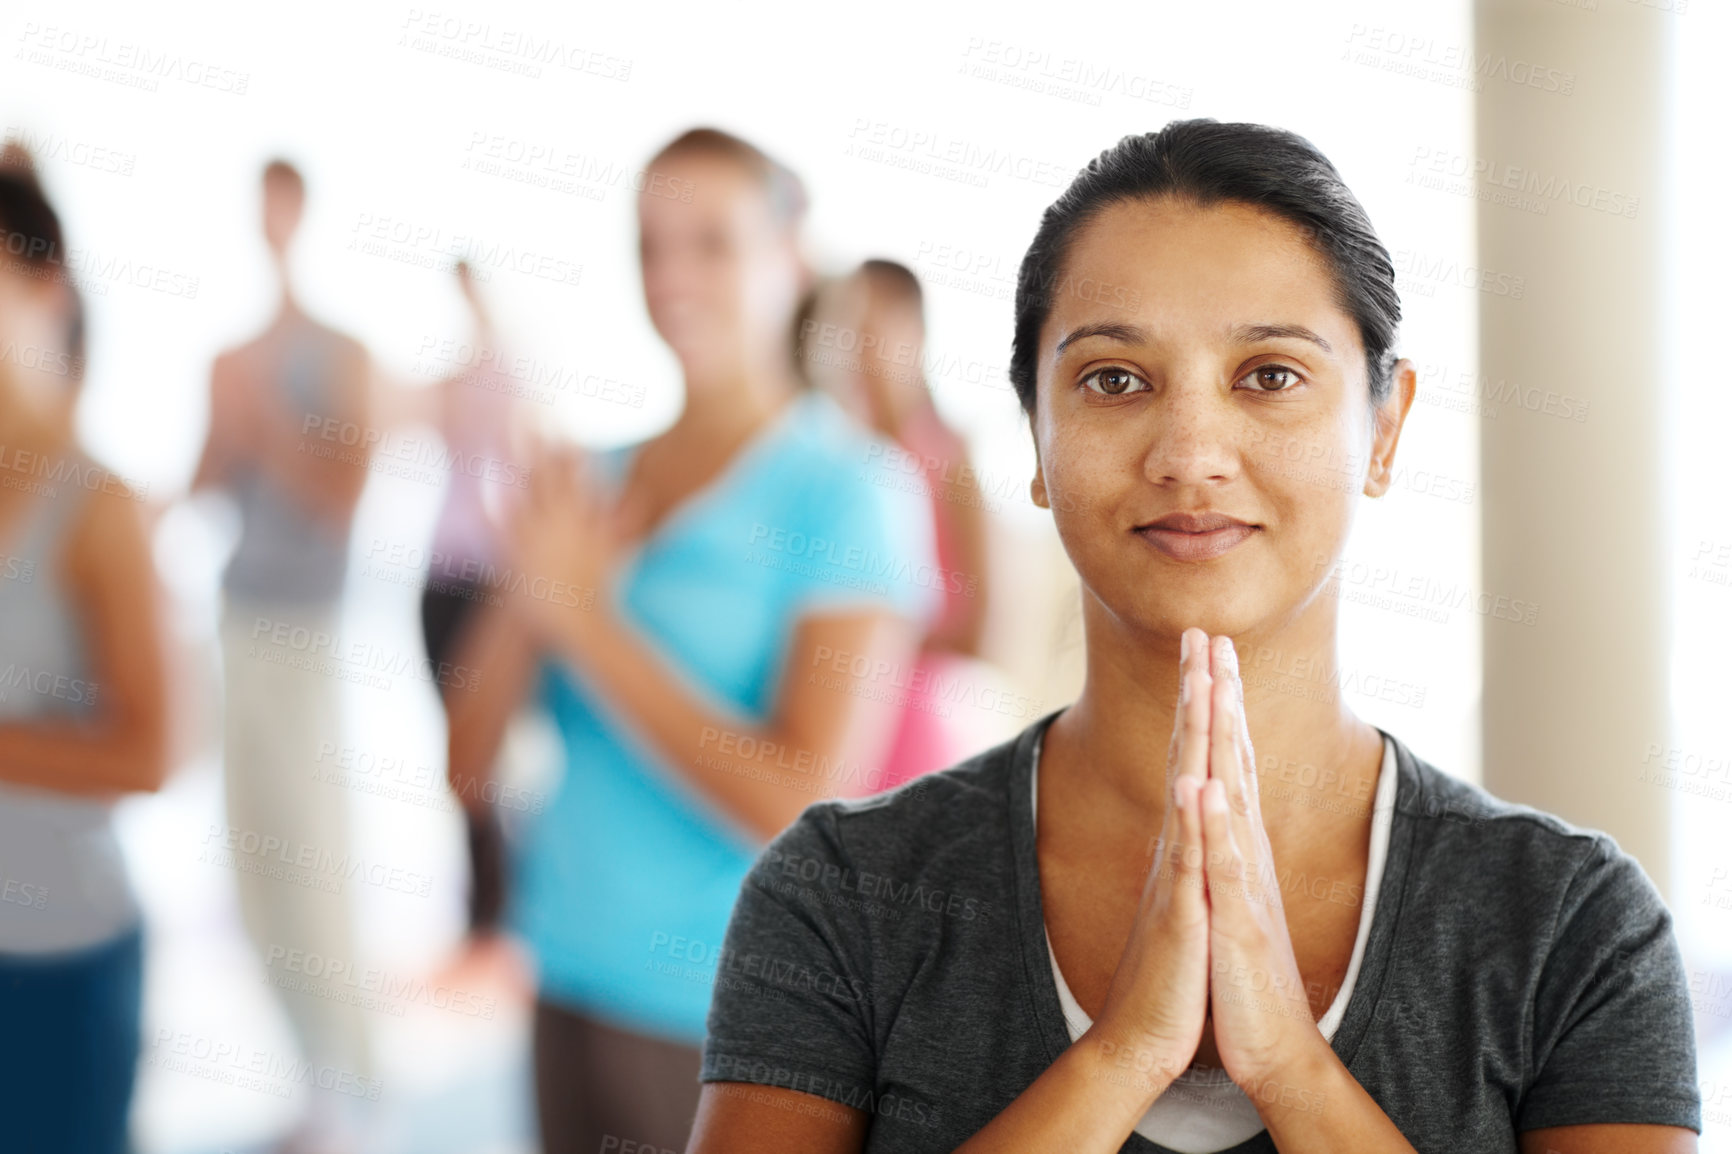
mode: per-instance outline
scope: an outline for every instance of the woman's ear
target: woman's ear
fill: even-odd
[[[1051,509],[1051,504],[1048,495],[1040,455],[1040,448],[1038,438],[1033,435],[1033,430],[1031,426],[1031,437],[1033,441],[1036,461],[1035,472],[1030,485],[1030,496],[1034,505],[1040,508]]]
[[[1372,411],[1373,438],[1363,493],[1371,497],[1381,497],[1389,489],[1396,450],[1403,425],[1416,391],[1416,371],[1410,359],[1402,358],[1396,362],[1392,372],[1392,385],[1389,395]]]

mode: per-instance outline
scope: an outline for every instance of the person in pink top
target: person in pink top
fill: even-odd
[[[906,456],[875,473],[922,484],[932,503],[937,563],[945,576],[943,608],[925,640],[914,670],[899,680],[904,709],[885,766],[882,789],[889,790],[919,775],[948,767],[973,752],[968,728],[955,720],[958,681],[978,676],[989,589],[985,508],[965,440],[936,412],[924,373],[925,320],[922,287],[912,270],[892,260],[870,259],[834,288],[832,303],[815,302],[808,318],[832,310],[843,336],[835,346],[852,350],[845,356],[819,358],[822,341],[801,340],[804,362],[825,361],[834,371],[820,374],[843,407],[860,423],[893,442]],[[802,325],[802,338],[813,336],[810,323]]]

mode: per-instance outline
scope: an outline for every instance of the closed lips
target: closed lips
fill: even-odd
[[[1224,514],[1215,512],[1170,514],[1138,528],[1136,533],[1169,559],[1186,562],[1210,560],[1228,552],[1252,535],[1257,527]]]
[[[1173,513],[1138,528],[1153,529],[1195,534],[1211,532],[1235,526],[1252,527],[1247,523],[1218,512],[1199,513]]]

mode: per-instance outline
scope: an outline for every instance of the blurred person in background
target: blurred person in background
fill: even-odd
[[[450,662],[482,602],[498,603],[497,578],[504,561],[502,544],[484,505],[484,485],[494,472],[489,464],[509,459],[515,382],[505,370],[499,334],[467,262],[458,261],[454,272],[473,322],[473,359],[436,385],[437,423],[452,467],[429,553],[430,566],[420,603],[423,639],[433,669]],[[466,947],[458,965],[468,960],[483,963],[505,943],[499,934],[506,886],[504,836],[497,808],[471,778],[457,794],[464,813],[470,872]],[[455,691],[447,681],[436,679],[444,706],[446,694]]]
[[[306,314],[293,291],[287,258],[305,204],[305,181],[290,163],[275,159],[263,172],[263,228],[280,294],[276,315],[257,338],[217,356],[210,381],[210,429],[191,488],[224,490],[238,505],[241,536],[223,574],[224,778],[228,824],[239,839],[277,839],[292,859],[304,851],[321,861],[346,859],[350,843],[346,795],[308,781],[322,743],[341,745],[341,682],[315,667],[321,654],[292,639],[337,637],[351,523],[368,472],[370,365],[362,344]],[[279,878],[241,868],[234,872],[243,924],[262,960],[285,948],[355,963],[354,936],[346,897],[303,879]],[[274,985],[306,1058],[363,1077],[369,1076],[368,1039],[359,1007]],[[347,1149],[360,1101],[345,1095],[314,1094],[312,1109],[288,1149]]]
[[[924,373],[926,329],[922,287],[912,270],[892,260],[870,259],[849,276],[811,295],[798,327],[797,345],[809,379],[829,389],[847,412],[895,448],[889,456],[863,463],[877,480],[922,488],[931,503],[938,569],[945,575],[943,610],[925,639],[916,666],[897,679],[904,707],[886,764],[883,789],[891,789],[916,776],[950,766],[974,750],[967,715],[973,690],[995,680],[980,664],[990,587],[985,504],[964,438],[945,423],[935,406]]]
[[[76,442],[74,416],[84,369],[83,312],[65,257],[61,227],[24,151],[10,144],[0,156],[0,1118],[0,1146],[16,1154],[115,1154],[128,1149],[127,1124],[140,1038],[142,939],[140,913],[111,823],[111,807],[121,793],[157,790],[169,769],[168,649],[149,544],[148,515],[139,496],[92,460]]]
[[[686,405],[670,429],[648,441],[594,454],[541,450],[521,502],[504,512],[513,570],[505,608],[483,607],[462,662],[482,670],[478,690],[452,702],[452,774],[485,774],[513,706],[530,693],[554,718],[565,744],[564,778],[528,836],[513,873],[512,920],[533,949],[540,986],[534,1026],[534,1065],[543,1147],[549,1154],[597,1151],[610,1139],[682,1149],[698,1098],[699,1051],[712,987],[733,979],[729,961],[716,955],[743,876],[763,845],[817,798],[876,787],[897,717],[891,696],[849,670],[906,667],[939,604],[932,577],[930,514],[921,498],[859,479],[871,442],[826,396],[798,390],[788,336],[805,278],[797,241],[805,194],[794,175],[747,142],[713,129],[692,129],[653,158],[638,203],[644,296],[651,320],[682,366]]]

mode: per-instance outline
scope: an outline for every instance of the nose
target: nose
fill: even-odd
[[[1230,393],[1210,376],[1198,373],[1168,380],[1155,404],[1148,406],[1149,440],[1144,460],[1145,477],[1159,484],[1176,486],[1218,484],[1231,480],[1239,471],[1241,425]]]

